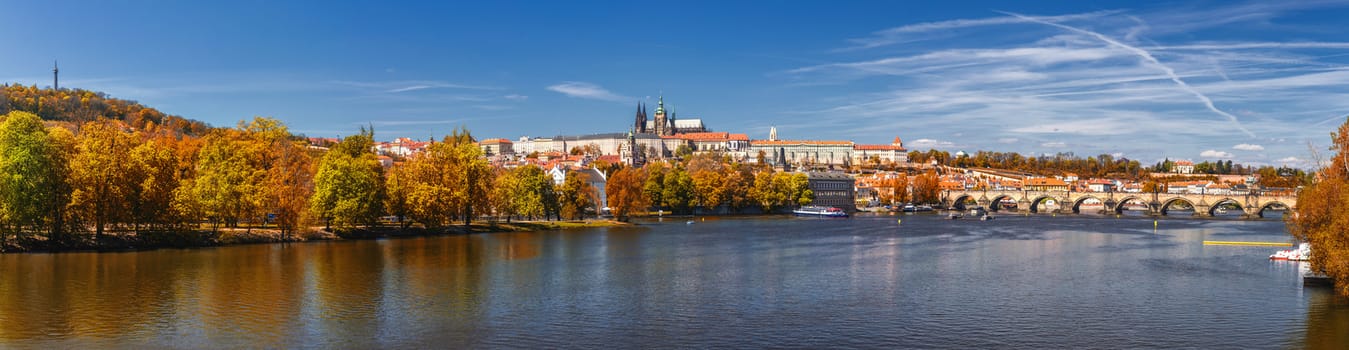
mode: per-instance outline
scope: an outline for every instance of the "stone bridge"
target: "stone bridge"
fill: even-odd
[[[1103,204],[1102,213],[1122,213],[1127,209],[1126,204],[1134,203],[1146,205],[1149,215],[1168,215],[1175,204],[1182,202],[1189,204],[1195,216],[1212,216],[1221,204],[1234,203],[1240,206],[1247,217],[1262,217],[1265,210],[1275,206],[1282,206],[1290,210],[1295,210],[1297,205],[1296,195],[1288,195],[1255,193],[1235,195],[1150,193],[1051,191],[1011,190],[944,190],[942,194],[942,207],[953,207],[965,209],[970,201],[992,212],[1003,208],[996,204],[1009,199],[1016,202],[1018,208],[1032,212],[1039,212],[1040,204],[1052,200],[1059,207],[1051,212],[1062,212],[1081,213],[1081,207],[1086,200],[1094,199]]]

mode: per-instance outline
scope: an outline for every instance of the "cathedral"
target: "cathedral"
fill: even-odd
[[[658,136],[672,136],[676,134],[689,133],[706,132],[707,130],[700,119],[677,120],[676,113],[672,110],[667,113],[663,100],[663,95],[658,100],[658,105],[655,111],[653,120],[648,120],[648,116],[646,106],[642,103],[638,104],[633,128],[635,133],[640,134],[650,134]]]

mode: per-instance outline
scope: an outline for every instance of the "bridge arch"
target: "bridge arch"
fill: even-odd
[[[973,194],[969,193],[961,193],[952,201],[950,206],[957,209],[962,210],[968,209],[964,203],[971,202],[977,202],[977,198]]]
[[[1084,195],[1079,197],[1073,201],[1071,208],[1072,213],[1079,214],[1081,213],[1080,206],[1085,203],[1089,199],[1093,199],[1100,203],[1103,207],[1105,205],[1105,201],[1098,197],[1091,195]]]
[[[1058,205],[1062,205],[1063,201],[1056,197],[1048,195],[1042,195],[1035,197],[1030,201],[1029,210],[1032,213],[1037,213],[1039,209],[1039,205],[1044,202],[1048,200],[1052,200]]]
[[[1014,201],[1017,199],[1009,194],[1000,194],[994,196],[991,200],[988,210],[996,212],[1002,210],[1001,202],[1005,199],[1010,199]]]
[[[1276,200],[1272,200],[1266,202],[1260,203],[1255,206],[1253,211],[1256,216],[1262,218],[1264,217],[1264,212],[1271,207],[1276,205],[1281,206],[1288,209],[1285,210],[1292,210],[1292,207],[1280,201]]]
[[[1197,205],[1192,201],[1183,197],[1173,197],[1162,201],[1159,210],[1161,215],[1168,215],[1171,206],[1179,202],[1184,202],[1193,208]]]
[[[1151,205],[1146,198],[1138,196],[1125,196],[1116,203],[1115,207],[1106,209],[1118,214],[1123,214],[1127,209],[1126,204],[1132,202],[1140,203],[1146,205]]]
[[[1233,198],[1229,197],[1225,197],[1216,201],[1206,209],[1208,216],[1212,216],[1216,213],[1220,206],[1226,203],[1231,203],[1235,204],[1243,210],[1246,209],[1242,202]]]

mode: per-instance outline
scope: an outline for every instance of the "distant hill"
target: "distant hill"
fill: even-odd
[[[129,126],[142,129],[154,124],[189,135],[202,136],[212,127],[203,122],[164,113],[131,100],[113,98],[104,93],[80,89],[63,89],[57,90],[12,84],[0,85],[0,116],[14,110],[33,113],[45,120],[79,123],[105,118],[125,121]]]

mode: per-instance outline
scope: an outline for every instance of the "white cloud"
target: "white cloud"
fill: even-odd
[[[1172,67],[1162,63],[1149,52],[1140,48],[1120,42],[1100,33],[1043,20],[1010,12],[1002,12],[1022,19],[1088,35],[1114,46],[1124,49],[1131,52],[1160,69],[1181,89],[1191,94],[1198,99],[1211,111],[1227,118],[1241,131],[1251,137],[1256,136],[1240,123],[1237,117],[1217,107],[1210,97],[1194,88],[1181,78]]]
[[[514,94],[509,94],[502,97],[509,100],[515,100],[520,101],[527,100],[528,96],[524,95]]]
[[[917,36],[916,34],[930,33],[936,31],[948,31],[965,28],[1002,25],[1014,24],[1022,22],[1018,19],[1010,17],[993,17],[977,19],[960,19],[912,24],[896,27],[874,32],[872,37],[848,40],[858,45],[844,50],[865,49],[921,40],[925,40],[930,36]],[[1040,17],[1041,19],[1052,22],[1072,21],[1096,18],[1120,12],[1121,11],[1099,11],[1087,13]]]
[[[572,97],[610,101],[619,101],[632,100],[632,98],[621,96],[607,90],[595,84],[584,82],[565,82],[546,87],[546,89]]]
[[[927,149],[931,149],[950,148],[955,147],[954,143],[947,141],[942,141],[931,139],[917,139],[919,140],[910,141],[907,146],[914,149],[918,149],[922,148]]]
[[[1291,157],[1287,157],[1276,160],[1275,162],[1280,163],[1300,163],[1304,161],[1300,159],[1299,158],[1290,156]]]
[[[480,90],[496,90],[501,88],[494,87],[460,84],[438,81],[429,81],[413,80],[411,81],[395,81],[373,82],[349,81],[332,81],[331,84],[367,89],[380,90],[386,93],[398,93],[432,89],[457,89]]]
[[[1254,144],[1248,144],[1244,143],[1233,146],[1233,149],[1249,151],[1263,151],[1264,147],[1260,145]]]
[[[1041,144],[1041,147],[1050,148],[1063,148],[1067,146],[1066,143],[1062,142],[1046,142]]]
[[[1204,158],[1231,158],[1234,156],[1230,153],[1221,151],[1211,150],[1206,150],[1202,152],[1201,151],[1200,156]]]
[[[1091,18],[1051,21],[1042,16],[1030,17],[1052,23],[1036,25],[1015,16],[956,20],[899,26],[844,45],[891,45],[910,40],[940,40],[941,44],[908,44],[885,50],[853,50],[837,59],[778,72],[804,89],[829,85],[828,93],[814,93],[817,107],[804,109],[798,120],[808,129],[824,129],[820,121],[846,117],[854,126],[847,129],[860,137],[879,137],[881,132],[892,132],[896,120],[903,119],[905,128],[931,135],[992,135],[988,137],[954,137],[961,148],[980,149],[1038,146],[1053,141],[1078,154],[1124,153],[1139,159],[1179,158],[1226,145],[1258,145],[1259,151],[1233,147],[1221,153],[1243,155],[1242,162],[1272,161],[1256,152],[1291,154],[1305,150],[1304,145],[1273,140],[1323,139],[1328,124],[1344,117],[1325,119],[1349,109],[1349,44],[1326,36],[1307,35],[1305,42],[1274,43],[1266,37],[1235,33],[1219,37],[1189,34],[1196,30],[1220,31],[1229,28],[1266,25],[1273,19],[1296,24],[1301,8],[1328,7],[1326,3],[1311,4],[1235,3],[1202,8],[1173,6],[1096,15]],[[1261,138],[1253,138],[1242,129],[1259,131]],[[1217,12],[1223,18],[1208,18]]]

